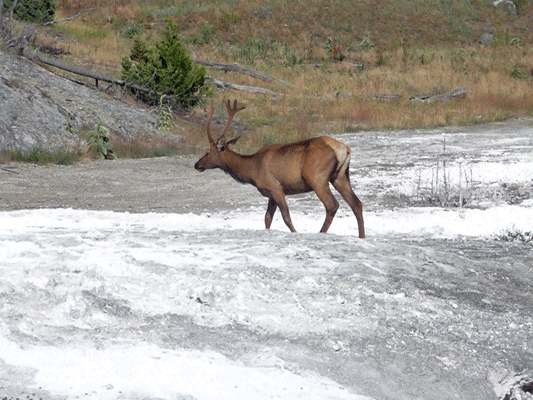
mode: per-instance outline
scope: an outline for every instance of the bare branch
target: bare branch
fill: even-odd
[[[14,0],[14,1],[11,8],[9,16],[8,26],[6,34],[6,37],[10,37],[11,36],[12,28],[12,23],[14,10],[18,2],[18,0]]]
[[[15,174],[19,174],[19,172],[11,170],[11,169],[8,168],[10,167],[0,167],[0,170],[7,172],[9,172]]]
[[[148,88],[148,87],[152,81],[153,81],[155,77],[157,72],[157,68],[155,68],[152,76],[145,85],[141,86],[144,88]]]
[[[70,21],[76,18],[82,14],[88,12],[95,10],[102,9],[102,7],[95,7],[87,9],[81,11],[74,15],[70,17],[61,19],[61,20],[50,21],[42,24],[41,26],[46,26],[51,25],[62,22]]]
[[[26,49],[31,39],[36,33],[36,25],[28,25],[24,27],[22,35],[17,36],[9,40],[5,43],[6,48],[15,48],[16,53],[22,56],[25,49]]]

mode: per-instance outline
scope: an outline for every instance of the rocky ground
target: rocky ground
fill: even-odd
[[[39,66],[25,58],[17,57],[7,52],[0,52],[0,151],[11,150],[29,151],[38,148],[57,150],[61,148],[77,148],[80,144],[80,136],[85,131],[93,129],[99,118],[115,137],[124,139],[157,137],[169,141],[178,141],[179,137],[156,129],[156,118],[148,109],[132,105],[120,100],[126,98],[119,88],[108,88],[108,90],[95,90],[85,85],[75,82],[77,78],[67,79]],[[88,85],[95,85],[92,80]]]

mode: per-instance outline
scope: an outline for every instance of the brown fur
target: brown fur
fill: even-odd
[[[229,143],[225,142],[224,134],[230,124],[226,124],[223,134],[215,143],[207,130],[211,146],[207,153],[195,164],[195,168],[200,171],[216,168],[220,168],[239,182],[251,184],[257,188],[261,194],[269,199],[265,220],[266,229],[270,228],[274,212],[279,206],[284,221],[291,231],[295,233],[285,196],[314,191],[326,208],[326,218],[320,232],[327,232],[339,206],[330,189],[330,182],[349,205],[357,219],[360,239],[365,237],[362,209],[362,204],[352,190],[349,178],[350,147],[330,137],[319,137],[286,144],[276,144],[263,147],[253,155],[241,155],[229,149]],[[226,104],[228,111],[228,121],[232,119],[234,114],[241,109],[236,104],[232,110],[228,100]]]

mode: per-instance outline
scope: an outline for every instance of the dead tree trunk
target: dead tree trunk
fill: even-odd
[[[466,96],[467,90],[463,88],[459,88],[444,94],[418,97],[414,97],[410,98],[410,102],[427,103],[432,102],[436,100],[443,102],[451,100],[464,99]]]
[[[281,84],[285,86],[293,86],[289,83],[275,78],[266,74],[253,70],[245,68],[235,64],[224,64],[198,60],[194,59],[194,62],[200,65],[202,65],[218,70],[229,71],[233,71],[244,74],[270,82],[273,82]]]
[[[159,97],[165,95],[165,100],[175,101],[178,96],[169,96],[146,87],[110,77],[81,68],[67,64],[55,59],[42,55],[30,50],[27,46],[22,51],[22,55],[33,61],[52,66],[56,68],[82,76],[95,79],[95,85],[98,86],[98,82],[102,81],[110,83],[113,85],[119,86],[150,94]]]
[[[236,90],[247,91],[253,93],[257,93],[273,95],[280,95],[280,94],[265,88],[247,86],[234,84],[232,83],[218,80],[212,77],[209,77],[210,81],[216,86],[222,89],[230,88]]]

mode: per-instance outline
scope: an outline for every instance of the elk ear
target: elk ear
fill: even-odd
[[[216,143],[216,147],[219,152],[224,151],[228,146],[226,142],[224,137],[223,136],[219,138]]]
[[[237,137],[227,142],[228,147],[231,146],[235,145],[240,138],[240,136],[237,136]]]

